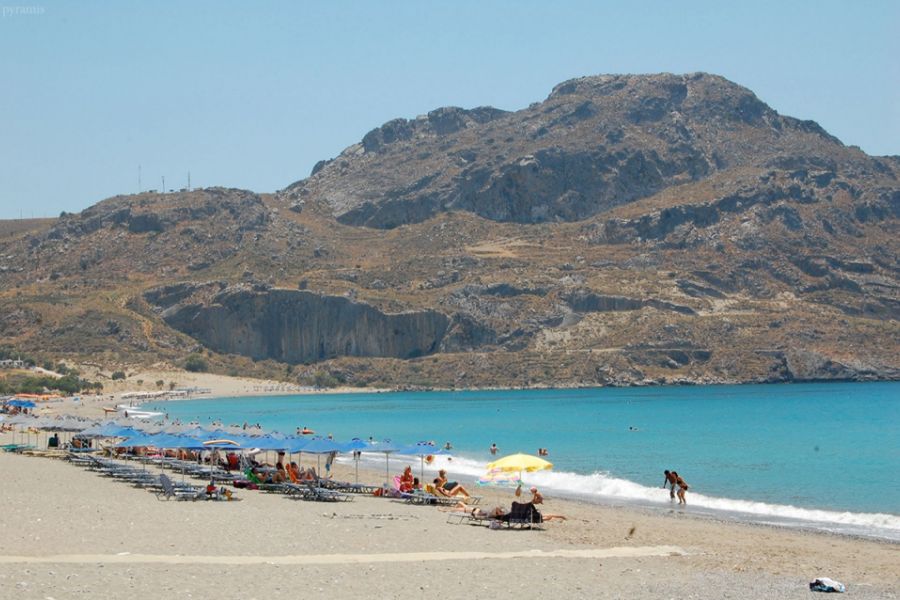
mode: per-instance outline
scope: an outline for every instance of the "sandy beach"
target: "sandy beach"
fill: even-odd
[[[161,399],[167,401],[176,401],[183,399],[242,397],[264,395],[268,396],[277,395],[366,393],[390,391],[370,388],[344,387],[316,389],[274,380],[266,380],[209,373],[195,373],[179,370],[150,368],[130,372],[127,380],[104,380],[104,393],[95,395],[88,394],[79,396],[77,401],[67,398],[42,402],[36,410],[37,415],[70,415],[100,419],[105,417],[116,418],[115,414],[104,413],[104,408],[114,408],[119,404],[140,404],[137,400],[122,399],[122,395],[129,392],[155,392],[168,390],[168,383],[174,383],[177,389],[201,389],[202,393],[195,392],[187,397]],[[79,364],[80,370],[87,379],[98,379],[96,370]],[[155,385],[157,381],[167,382],[162,388]]]
[[[413,595],[477,598],[758,598],[808,598],[807,582],[822,575],[842,581],[855,598],[895,598],[900,584],[900,545],[763,526],[721,522],[691,516],[689,509],[660,512],[622,507],[611,507],[547,498],[544,512],[566,514],[568,521],[545,523],[543,530],[508,530],[448,522],[448,514],[430,506],[412,506],[396,500],[359,496],[349,503],[317,503],[249,490],[236,490],[241,502],[160,502],[153,494],[56,459],[1,453],[0,470],[4,476],[0,522],[4,545],[0,558],[0,598],[270,598],[303,596],[317,598],[407,598]],[[488,490],[483,506],[508,505],[513,498],[510,490]],[[361,472],[362,481],[381,483],[384,473]],[[353,478],[347,464],[336,466],[336,477]]]

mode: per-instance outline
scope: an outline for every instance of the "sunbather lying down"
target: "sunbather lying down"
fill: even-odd
[[[452,507],[440,508],[438,509],[447,512],[461,512],[471,514],[473,517],[481,519],[497,518],[507,514],[507,510],[500,506],[496,506],[489,510],[485,510],[484,508],[472,505],[469,505],[461,501]]]
[[[513,502],[514,506],[511,512],[500,506],[497,506],[487,511],[480,507],[465,504],[464,502],[459,502],[454,507],[438,509],[450,512],[463,512],[471,514],[474,518],[481,519],[497,519],[502,520],[512,512],[522,513],[524,507],[531,503],[520,504]],[[544,522],[555,520],[567,520],[567,517],[563,515],[541,513],[534,507],[533,512],[540,516],[540,520]],[[516,505],[518,505],[518,510],[516,510]]]

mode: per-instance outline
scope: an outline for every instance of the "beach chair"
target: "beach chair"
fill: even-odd
[[[316,486],[311,481],[303,481],[298,484],[283,484],[290,489],[291,497],[307,500],[326,502],[353,501],[353,497],[348,494]]]
[[[455,511],[448,513],[447,523],[456,524],[460,524],[464,523],[472,525],[489,525],[491,521],[497,521],[499,515],[492,515],[474,507],[466,511]]]
[[[471,505],[477,505],[482,501],[482,496],[469,496],[468,498],[460,496],[456,497],[445,496],[436,492],[435,487],[431,484],[426,484],[424,490],[419,490],[409,493],[401,493],[400,497],[410,504],[434,505],[447,506],[455,506],[460,502],[464,502]]]
[[[506,523],[508,527],[515,527],[533,529],[543,527],[537,527],[543,523],[543,518],[541,514],[531,502],[525,503],[514,502],[508,514],[498,517],[497,520]]]
[[[317,481],[318,487],[346,493],[361,494],[372,495],[381,486],[374,486],[320,478]]]
[[[205,489],[192,488],[176,488],[171,479],[165,474],[159,474],[159,483],[162,491],[156,493],[157,500],[168,500],[172,499],[181,500],[190,500],[195,501],[199,499],[204,499],[207,495]]]

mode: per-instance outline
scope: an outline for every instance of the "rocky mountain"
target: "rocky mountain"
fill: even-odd
[[[180,361],[188,352],[205,351],[213,368],[231,372],[278,372],[292,379],[323,370],[350,384],[437,386],[684,383],[842,379],[893,379],[899,376],[900,158],[872,157],[835,139],[815,123],[779,115],[748,90],[715,75],[667,75],[582,77],[556,86],[546,100],[522,110],[441,108],[411,120],[397,119],[376,128],[336,158],[318,163],[310,176],[271,196],[220,187],[181,193],[119,196],[32,230],[12,228],[0,238],[0,335],[27,349],[108,362]]]

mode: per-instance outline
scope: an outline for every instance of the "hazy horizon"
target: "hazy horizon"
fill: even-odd
[[[2,70],[6,92],[0,100],[4,115],[0,151],[0,218],[56,217],[61,211],[77,212],[111,195],[137,193],[139,165],[142,189],[185,187],[189,171],[194,188],[218,185],[271,193],[307,176],[316,161],[331,158],[392,117],[411,118],[442,106],[491,106],[514,111],[546,98],[553,86],[572,77],[610,73],[711,72],[743,85],[780,113],[817,122],[832,135],[873,155],[900,154],[900,79],[899,4],[885,1],[854,5],[838,0],[786,6],[771,1],[731,7],[712,2],[692,4],[690,10],[660,2],[636,8],[574,1],[551,5],[535,2],[394,3],[387,7],[354,2],[252,5],[206,1],[183,5],[42,2],[27,6],[4,7],[0,23],[0,48],[9,59]]]

